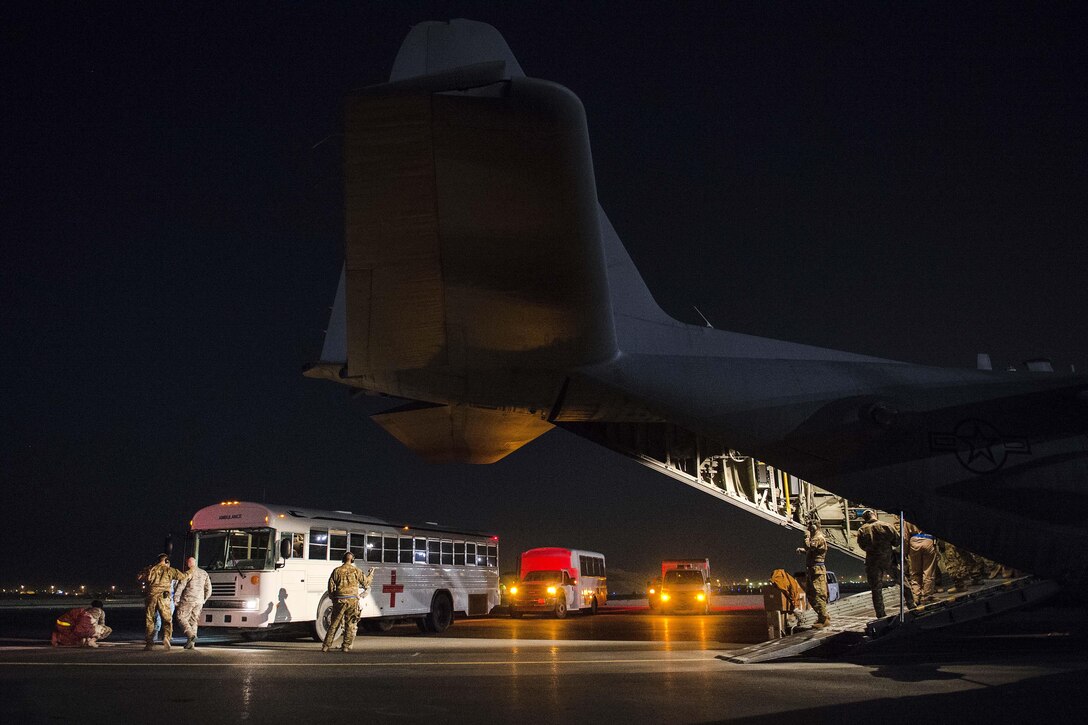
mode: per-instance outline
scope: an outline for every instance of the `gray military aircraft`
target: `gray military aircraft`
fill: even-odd
[[[458,20],[418,24],[410,31],[395,60],[389,83],[352,92],[345,103],[345,150],[346,256],[321,357],[305,374],[409,402],[373,417],[380,426],[431,462],[491,463],[558,425],[595,440],[652,434],[654,426],[668,424],[721,442],[853,500],[906,515],[927,530],[997,560],[1039,574],[1082,580],[1088,572],[1088,377],[927,367],[680,323],[659,309],[597,200],[586,118],[578,96],[558,84],[525,76],[500,33],[484,23]]]

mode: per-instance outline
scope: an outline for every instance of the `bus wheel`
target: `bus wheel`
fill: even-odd
[[[424,618],[429,631],[435,633],[441,633],[448,629],[452,623],[453,619],[453,607],[452,602],[448,594],[444,592],[436,592],[432,599],[430,611]]]
[[[312,636],[317,642],[323,642],[331,624],[333,605],[331,598],[326,594],[320,600],[313,625]]]
[[[429,633],[430,629],[428,628],[427,619],[426,617],[422,617],[415,620],[416,625],[420,632],[425,633]]]
[[[598,611],[598,601],[596,597],[592,597],[587,613],[590,616],[596,615]]]
[[[556,603],[554,611],[554,615],[557,619],[561,619],[565,617],[567,612],[567,608],[566,604],[565,599],[559,599]]]

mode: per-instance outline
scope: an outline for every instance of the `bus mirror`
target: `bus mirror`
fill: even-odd
[[[280,557],[283,559],[287,559],[291,558],[292,552],[292,539],[289,537],[285,537],[280,540]]]

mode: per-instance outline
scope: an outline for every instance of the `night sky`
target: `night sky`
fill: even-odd
[[[721,578],[764,576],[779,565],[796,567],[798,537],[558,430],[493,466],[426,466],[367,419],[390,402],[351,399],[342,386],[302,378],[301,367],[317,359],[342,257],[343,219],[338,131],[342,97],[348,89],[386,81],[399,43],[416,21],[465,17],[492,23],[503,34],[528,75],[557,81],[580,95],[587,110],[600,200],[661,306],[679,319],[697,323],[696,304],[716,327],[921,363],[970,367],[981,350],[1002,366],[1040,355],[1088,371],[1085,229],[1088,204],[1088,98],[1085,12],[1079,4],[661,3],[654,7],[573,3],[138,3],[134,4],[30,3],[0,11],[3,111],[0,295],[0,472],[6,508],[0,566],[2,584],[125,583],[159,551],[165,531],[183,531],[195,509],[225,499],[264,500],[491,530],[502,536],[504,570],[523,547],[560,544],[601,550],[614,568],[649,573],[663,556],[707,556]],[[842,574],[858,572],[852,561],[832,560]]]

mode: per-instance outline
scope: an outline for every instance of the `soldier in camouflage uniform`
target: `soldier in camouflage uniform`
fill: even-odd
[[[145,650],[152,650],[156,612],[160,615],[162,620],[164,649],[169,651],[172,632],[172,586],[174,581],[183,582],[189,578],[187,574],[172,567],[166,554],[160,554],[158,562],[149,569],[146,576],[145,617]]]
[[[206,571],[198,567],[195,557],[189,556],[186,561],[186,571],[190,580],[181,583],[176,589],[174,596],[174,600],[177,607],[177,618],[187,639],[184,649],[194,649],[197,637],[199,618],[204,605],[211,595],[211,586],[210,579]]]
[[[817,619],[814,628],[822,628],[828,626],[830,619],[827,612],[828,598],[827,572],[825,561],[828,548],[828,543],[817,522],[813,521],[809,523],[804,546],[798,548],[796,552],[806,554],[807,582],[807,590],[809,603],[817,615]]]
[[[883,595],[883,578],[886,573],[898,581],[898,566],[893,560],[893,548],[898,544],[900,536],[896,528],[879,520],[873,510],[866,510],[863,515],[864,524],[859,528],[857,536],[858,545],[866,552],[865,569],[868,583],[871,591],[874,608],[877,617],[881,618],[886,616]]]
[[[361,590],[365,591],[369,589],[373,579],[375,569],[371,567],[365,574],[353,565],[354,556],[349,550],[342,558],[343,564],[331,573],[328,583],[328,592],[334,604],[331,623],[321,648],[322,652],[328,652],[342,623],[344,628],[342,651],[350,652],[354,641],[360,616],[359,596]]]
[[[958,547],[946,541],[941,541],[942,569],[953,582],[952,586],[944,590],[949,593],[959,593],[968,591],[968,582],[973,580],[976,584],[982,581],[983,573],[983,562],[980,557],[965,549]]]
[[[103,604],[100,600],[94,600],[91,605],[86,611],[91,618],[94,628],[94,634],[84,642],[85,646],[94,647],[98,646],[97,641],[108,637],[112,632],[112,628],[105,624],[106,619]]]

